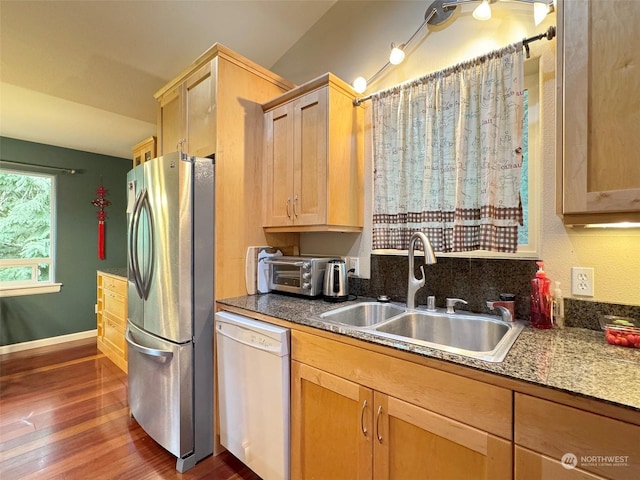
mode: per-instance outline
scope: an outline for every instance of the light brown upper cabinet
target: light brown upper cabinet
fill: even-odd
[[[294,87],[292,83],[219,44],[215,44],[181,73],[155,94],[158,104],[158,154],[163,155],[180,149],[192,156],[208,157],[215,154],[215,297],[224,298],[246,294],[244,275],[246,251],[249,245],[298,245],[298,234],[291,234],[279,239],[282,243],[278,244],[275,239],[267,239],[262,226],[262,211],[255,206],[262,203],[263,103]]]
[[[640,76],[637,69],[640,64],[640,31],[637,27],[637,20],[640,16],[640,1],[624,1],[572,0],[558,2],[558,101],[558,207],[565,224],[607,223],[629,221],[640,222],[640,131]]]
[[[263,105],[265,114],[264,171],[264,226],[266,231],[274,232],[297,231],[329,231],[360,232],[363,225],[363,107],[353,107],[354,92],[350,86],[332,74],[328,73],[290,91]]]
[[[216,139],[216,80],[217,60],[207,61],[173,88],[156,98],[159,102],[158,117],[158,132],[163,153],[181,150],[195,156],[205,157],[215,153]]]
[[[154,135],[143,140],[137,144],[132,148],[133,156],[133,166],[134,168],[139,165],[156,157],[156,138]]]
[[[156,98],[158,102],[157,132],[158,140],[158,154],[161,155],[179,150],[179,144],[185,141],[186,120],[184,116],[184,108],[182,104],[184,97],[184,84],[174,85],[171,89],[162,92],[159,96],[156,93]]]

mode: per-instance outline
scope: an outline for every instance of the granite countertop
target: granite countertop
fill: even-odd
[[[539,330],[526,326],[503,361],[498,363],[474,359],[418,345],[378,337],[359,330],[310,318],[332,309],[355,303],[351,301],[337,304],[277,294],[263,294],[216,300],[221,304],[240,308],[295,323],[333,332],[420,355],[474,368],[483,371],[569,393],[576,394],[639,411],[640,405],[640,349],[631,349],[607,344],[602,332],[580,328]],[[372,301],[373,299],[360,298],[356,301]]]
[[[122,277],[125,279],[127,278],[127,268],[125,267],[113,267],[109,268],[101,268],[97,270],[106,274]]]

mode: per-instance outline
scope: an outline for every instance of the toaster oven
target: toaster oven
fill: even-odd
[[[266,259],[263,261],[269,265],[269,286],[270,290],[295,294],[312,297],[322,295],[325,269],[330,258],[291,256],[280,256]]]

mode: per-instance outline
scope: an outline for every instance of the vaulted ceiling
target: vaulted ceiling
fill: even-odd
[[[0,0],[0,135],[8,137],[128,158],[135,143],[155,133],[156,104],[152,94],[218,41],[268,69],[297,42],[332,6],[337,0],[174,0],[120,1],[116,0],[50,1]]]

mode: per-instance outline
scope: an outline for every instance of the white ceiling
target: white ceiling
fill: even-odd
[[[328,11],[337,0],[127,0],[40,1],[0,0],[0,135],[8,137],[127,158],[131,157],[131,145],[155,133],[156,103],[152,95],[212,45],[219,42],[269,69],[282,56]]]

